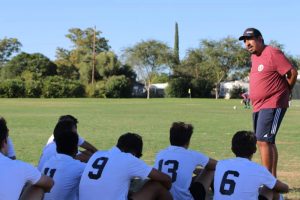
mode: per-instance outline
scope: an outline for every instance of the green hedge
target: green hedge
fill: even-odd
[[[20,79],[8,79],[0,82],[0,97],[9,98],[17,98],[24,97],[37,98],[41,97],[48,98],[56,98],[79,97],[85,97],[85,86],[78,81],[66,79],[58,76],[50,76],[46,78],[42,81],[34,81],[32,80],[24,81]]]

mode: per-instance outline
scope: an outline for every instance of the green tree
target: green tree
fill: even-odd
[[[17,40],[19,39],[13,38],[3,38],[5,39],[0,39],[0,67],[4,65],[8,60],[9,62],[10,57],[15,53],[19,52],[20,48],[23,45]]]
[[[175,34],[174,49],[174,61],[176,65],[180,64],[179,51],[179,37],[178,28],[178,24],[176,21],[175,26]]]
[[[56,53],[57,60],[56,58],[55,63],[57,66],[57,75],[61,76],[67,79],[78,80],[80,76],[79,71],[79,69],[74,65],[77,63],[72,63],[70,59],[70,54],[71,52],[65,49],[61,48],[57,48]]]
[[[173,57],[171,50],[165,43],[155,40],[149,40],[147,41],[143,41],[138,43],[132,47],[125,49],[124,55],[126,59],[126,62],[130,64],[134,69],[137,74],[138,79],[144,82],[147,92],[147,98],[150,99],[150,87],[156,74],[162,72],[166,69],[170,67],[171,63],[170,62]]]
[[[212,79],[215,84],[215,90],[216,98],[218,98],[218,93],[219,93],[218,89],[221,82],[228,79],[229,75],[232,75],[243,70],[250,70],[250,58],[249,53],[245,50],[237,39],[228,37],[219,41],[209,40],[202,40],[200,46],[200,50],[203,51],[204,57],[205,55],[203,64],[205,68],[210,70]]]
[[[67,50],[62,48],[57,48],[56,54],[56,58],[57,58],[56,62],[64,64],[61,65],[59,64],[60,67],[68,67],[75,70],[72,74],[80,73],[80,79],[84,82],[90,82],[92,79],[93,58],[93,48],[95,42],[95,55],[97,56],[99,53],[107,51],[110,49],[107,39],[101,36],[101,31],[96,31],[92,28],[88,28],[84,30],[77,28],[71,28],[66,36],[71,42],[72,42],[73,46],[71,50]],[[99,79],[99,74],[95,74],[93,78],[95,80]],[[73,67],[74,65],[77,69],[77,70]],[[65,71],[62,68],[61,71]]]
[[[39,53],[30,54],[23,52],[12,58],[9,62],[7,62],[3,68],[3,74],[5,78],[27,77],[31,77],[28,79],[32,79],[37,80],[42,78],[48,76],[56,75],[56,68],[57,68],[56,64],[51,61],[50,59],[43,55]]]

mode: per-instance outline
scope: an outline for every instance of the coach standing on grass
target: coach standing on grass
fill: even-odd
[[[297,79],[297,71],[291,64],[282,52],[278,49],[264,44],[264,40],[260,31],[254,28],[247,28],[239,39],[239,40],[243,40],[246,48],[251,54],[251,59],[252,65],[250,73],[250,98],[253,108],[253,119],[254,129],[258,142],[257,141],[261,156],[262,164],[276,177],[277,164],[278,160],[278,154],[275,142],[276,135],[287,108],[289,99],[292,93],[292,89]]]

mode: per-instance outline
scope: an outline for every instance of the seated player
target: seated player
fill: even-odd
[[[78,145],[79,146],[84,149],[92,153],[96,152],[97,150],[97,148],[95,147],[87,141],[83,139],[83,138],[79,136],[79,135],[78,133],[79,138]],[[74,122],[76,126],[76,130],[77,128],[77,124],[79,123],[77,119],[77,118],[73,117],[75,116],[69,115],[64,115],[60,116],[60,117],[58,121],[66,120],[70,120]],[[51,135],[48,140],[47,143],[47,145],[53,142],[54,138],[54,137],[55,136]]]
[[[251,161],[253,155],[256,151],[256,137],[252,132],[248,131],[239,131],[232,137],[232,151],[236,156],[236,158],[227,159],[218,161],[216,168],[214,179],[214,200],[240,199],[247,200],[267,199],[270,200],[273,198],[274,192],[283,193],[287,193],[289,189],[288,185],[278,180],[263,166]]]
[[[214,160],[199,152],[188,149],[190,142],[191,137],[193,133],[193,126],[190,124],[186,124],[183,122],[174,122],[170,128],[169,140],[171,145],[157,154],[154,167],[160,171],[166,173],[172,177],[172,187],[170,191],[172,193],[174,200],[182,200],[205,199],[206,193],[211,183],[213,177],[213,173],[217,162]],[[204,167],[205,171],[197,177],[192,182],[193,171],[199,166]]]
[[[33,184],[33,186],[38,188],[41,190],[36,190],[37,194],[33,193],[29,196],[32,198],[21,197],[21,199],[41,199],[44,191],[49,192],[54,183],[52,179],[48,177],[41,174],[36,168],[29,164],[18,160],[12,160],[7,157],[8,149],[8,142],[7,144],[8,134],[9,130],[8,130],[5,119],[2,117],[0,117],[0,180],[1,178],[0,185],[0,199],[7,200],[15,200],[19,199],[21,193],[23,188],[26,183]],[[37,195],[40,198],[36,198]],[[42,191],[42,194],[39,192]]]
[[[8,147],[8,151],[7,156],[13,160],[17,159],[16,158],[15,149],[14,151],[14,146],[10,137],[8,137],[7,141]]]
[[[172,199],[172,197],[168,190],[171,186],[171,181],[170,177],[149,166],[143,161],[139,159],[142,155],[143,142],[140,135],[132,133],[126,133],[119,138],[116,146],[107,151],[98,151],[91,157],[85,169],[80,182],[79,193],[79,200],[124,200],[128,199],[139,200],[167,200]],[[145,183],[140,190],[128,196],[128,192],[131,179],[135,177],[139,177],[143,179],[150,178],[150,180]]]
[[[38,169],[41,170],[46,161],[48,161],[51,157],[57,153],[56,150],[56,144],[54,140],[50,138],[54,138],[55,137],[51,136],[48,141],[47,145],[44,148],[38,164]],[[83,162],[87,162],[90,157],[97,149],[89,143],[85,141],[80,137],[79,136],[78,145],[78,146],[82,146],[87,149],[83,152],[79,152],[76,156],[76,160],[77,159]],[[60,117],[58,123],[61,121],[67,121],[65,120],[72,122],[72,125],[74,129],[76,132],[77,134],[77,123],[78,123],[77,119],[70,115],[65,115]]]
[[[69,128],[69,121],[65,121],[67,120],[58,122],[60,129],[56,129],[54,133],[55,143],[56,141],[57,154],[53,156],[44,164],[42,171],[45,175],[52,177],[54,180],[55,184],[50,193],[45,194],[44,200],[60,199],[63,200],[76,200],[80,197],[78,195],[80,179],[86,164],[74,159],[78,151],[78,137],[77,133],[73,130]]]

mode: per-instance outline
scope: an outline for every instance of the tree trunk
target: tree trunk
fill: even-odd
[[[150,86],[145,87],[148,89],[146,89],[147,91],[147,99],[150,99]]]
[[[215,89],[215,99],[218,99],[219,98],[219,94],[218,85],[218,83]]]

